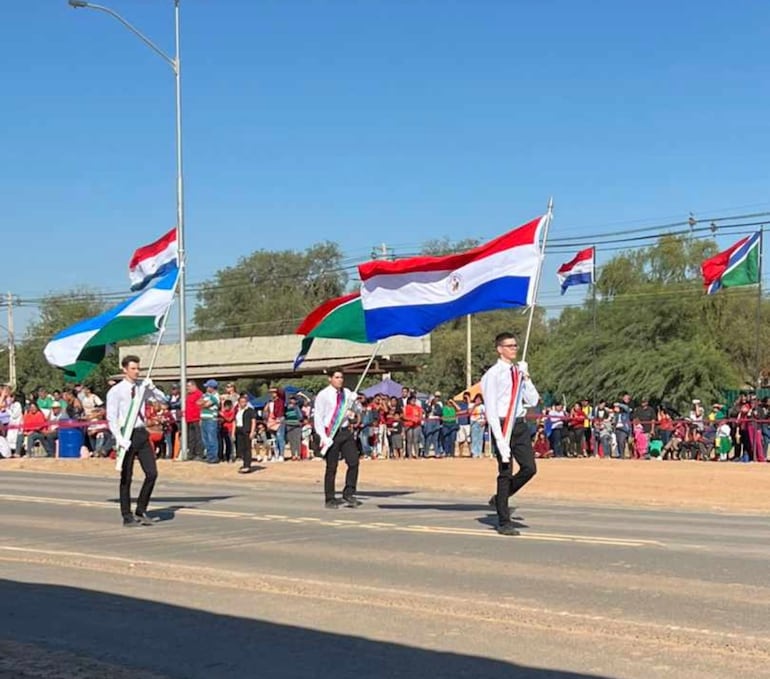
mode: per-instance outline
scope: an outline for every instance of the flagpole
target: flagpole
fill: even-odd
[[[597,386],[597,367],[596,363],[597,359],[597,309],[596,286],[596,246],[592,247],[592,273],[591,277],[592,295],[592,335],[593,333],[592,343],[592,408],[596,408]]]
[[[469,388],[472,384],[472,357],[471,344],[472,334],[471,323],[472,315],[469,313],[466,317],[467,328],[466,326],[466,386]]]
[[[533,323],[534,315],[541,276],[547,238],[553,214],[553,197],[549,199],[539,256],[538,266],[534,283],[534,290],[531,304],[521,360],[526,360],[530,335]]]
[[[359,379],[354,392],[357,395],[366,376],[382,344],[382,340],[377,342],[377,343]]]
[[[762,280],[762,266],[763,244],[763,224],[760,228],[758,260],[758,288],[756,314],[756,377],[757,391],[761,386],[761,343],[760,339],[761,325]]]
[[[526,361],[526,358],[533,320],[541,276],[547,237],[553,214],[553,198],[550,196],[548,204],[545,223],[543,229],[543,235],[540,248],[538,265],[534,283],[534,290],[529,312],[529,316],[521,361]],[[521,389],[522,381],[519,381],[519,386],[514,396],[514,406],[511,412],[514,414],[505,424],[505,431],[503,432],[505,440],[510,440],[511,429],[518,407],[518,403],[521,396]]]

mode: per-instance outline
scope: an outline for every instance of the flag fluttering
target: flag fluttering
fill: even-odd
[[[753,234],[742,239],[726,250],[704,261],[701,266],[701,271],[707,294],[713,294],[722,287],[735,287],[755,284],[759,283],[760,275],[760,257],[761,231]]]
[[[587,284],[593,284],[595,281],[594,270],[595,272],[595,263],[594,248],[590,247],[580,251],[569,262],[562,264],[557,271],[557,275],[561,288],[561,294],[565,293],[568,287],[576,285]]]
[[[166,275],[178,267],[178,255],[177,232],[175,227],[152,243],[138,248],[134,253],[129,262],[129,276],[132,291],[138,291],[143,289],[154,279]]]
[[[120,341],[154,333],[159,329],[160,320],[167,311],[173,300],[179,270],[175,268],[153,286],[95,317],[83,320],[57,333],[45,347],[44,354],[50,364],[63,369],[68,378],[79,381],[87,377],[106,355],[108,346]]]
[[[397,261],[372,261],[358,266],[362,283],[361,298],[368,341],[373,342],[395,335],[420,336],[428,333],[441,323],[469,314],[498,309],[532,305],[540,259],[539,235],[547,217],[540,217],[494,240],[463,253],[439,257],[415,257]]]
[[[296,371],[305,359],[315,338],[343,339],[355,342],[364,343],[368,342],[363,310],[361,303],[360,292],[356,292],[326,301],[310,312],[294,332],[299,335],[305,335],[299,353],[295,359],[293,369]]]

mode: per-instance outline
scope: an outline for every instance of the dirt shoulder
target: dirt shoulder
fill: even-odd
[[[675,462],[581,459],[560,459],[538,461],[538,474],[522,492],[522,496],[534,499],[551,499],[560,501],[759,513],[770,512],[770,464],[749,464],[682,461]],[[457,495],[487,497],[494,489],[496,466],[491,459],[460,459],[436,460],[363,460],[359,483],[359,491],[404,488]],[[162,479],[198,483],[253,485],[290,482],[321,485],[324,466],[322,461],[287,462],[262,466],[252,474],[243,475],[236,473],[236,465],[210,465],[194,462],[177,462],[160,460],[159,473]],[[29,459],[0,460],[0,472],[26,471],[73,474],[117,478],[113,462],[109,460]],[[341,469],[338,473],[338,486],[344,473]]]

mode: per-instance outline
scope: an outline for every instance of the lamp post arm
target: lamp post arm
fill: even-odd
[[[117,20],[140,39],[152,50],[162,58],[165,62],[169,64],[174,72],[177,73],[178,69],[177,61],[168,55],[138,29],[119,14],[110,8],[101,5],[89,3],[78,4],[73,6],[97,10],[104,12],[113,17]]]

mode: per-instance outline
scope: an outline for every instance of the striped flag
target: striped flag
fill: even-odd
[[[595,281],[595,249],[591,247],[580,251],[572,260],[563,264],[557,271],[557,275],[561,288],[561,294],[565,293],[568,287],[575,285],[588,284],[593,284]]]
[[[427,334],[441,323],[470,314],[498,309],[526,306],[533,302],[536,278],[540,262],[539,234],[548,217],[541,217],[471,250],[457,254],[439,257],[415,257],[397,261],[377,260],[360,265],[361,296],[368,340],[374,342],[394,335],[421,336]]]
[[[742,239],[726,250],[704,261],[701,266],[701,271],[707,294],[713,294],[721,287],[734,287],[757,284],[760,278],[761,230]]]
[[[178,267],[178,256],[177,231],[175,227],[152,243],[138,248],[134,253],[129,263],[129,276],[132,291],[138,291],[143,289],[154,279],[165,275]]]

